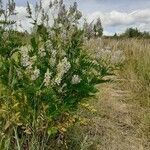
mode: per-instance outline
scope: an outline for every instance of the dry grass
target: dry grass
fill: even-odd
[[[69,144],[70,145],[69,149],[74,150],[82,149],[83,150],[150,150],[150,66],[150,41],[146,40],[130,39],[119,40],[107,39],[102,40],[94,40],[88,43],[89,50],[93,50],[99,46],[103,47],[110,46],[113,50],[120,49],[124,50],[127,59],[124,66],[121,71],[117,72],[113,82],[104,84],[99,86],[100,93],[97,93],[96,98],[90,100],[89,104],[96,108],[97,112],[93,114],[87,111],[80,107],[79,114],[88,120],[88,125],[76,125],[76,127],[71,130],[70,135],[72,138]]]

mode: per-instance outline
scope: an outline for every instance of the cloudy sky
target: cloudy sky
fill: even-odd
[[[99,17],[101,18],[104,29],[104,33],[108,35],[113,34],[116,32],[119,33],[123,32],[127,27],[136,27],[143,31],[146,30],[146,31],[150,31],[150,0],[76,0],[78,3],[79,8],[83,13],[84,17],[86,17],[89,22],[90,22]],[[22,20],[25,25],[26,21],[24,18],[24,16],[26,12],[25,6],[26,4],[26,0],[16,0],[17,5],[17,9],[20,13],[18,19]],[[67,5],[68,5],[72,4],[75,0],[64,0]],[[35,0],[27,0],[32,4],[33,4],[37,1]],[[50,0],[43,0],[45,4]]]

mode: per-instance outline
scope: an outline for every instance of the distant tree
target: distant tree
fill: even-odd
[[[101,37],[103,34],[103,29],[102,25],[101,20],[99,17],[94,25],[95,38],[96,37]]]
[[[127,30],[119,36],[121,37],[134,38],[150,38],[150,33],[146,31],[142,32],[140,31],[136,28],[127,28],[129,29],[125,29]]]
[[[123,36],[130,38],[137,37],[135,38],[143,37],[143,33],[141,32],[136,28],[130,28],[126,29],[125,33],[123,33]]]
[[[117,33],[115,33],[113,37],[118,37]]]

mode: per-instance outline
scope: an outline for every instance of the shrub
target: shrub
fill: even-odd
[[[143,32],[140,31],[136,28],[130,28],[126,29],[126,31],[120,35],[121,37],[134,38],[150,38],[150,33],[145,31]]]
[[[95,61],[87,54],[83,47],[84,30],[78,26],[80,20],[82,16],[80,11],[77,8],[77,2],[67,10],[62,0],[60,1],[55,0],[54,2],[49,4],[49,10],[54,10],[53,20],[53,24],[49,26],[49,12],[46,12],[42,7],[41,0],[37,5],[36,3],[35,11],[32,10],[29,3],[27,3],[28,18],[32,20],[32,24],[34,25],[33,30],[26,43],[22,42],[15,45],[11,45],[11,49],[7,44],[4,51],[2,45],[0,48],[1,52],[0,54],[1,62],[0,67],[1,71],[0,73],[1,95],[0,99],[1,99],[0,105],[1,109],[0,113],[1,125],[1,149],[23,148],[26,149],[43,149],[50,145],[49,141],[53,139],[60,143],[63,139],[64,133],[70,125],[71,126],[75,121],[73,115],[79,103],[89,96],[93,96],[96,91],[95,84],[101,82],[103,77],[108,74],[107,68]],[[13,43],[14,38],[8,38],[7,41]],[[11,36],[11,32],[9,32],[4,29],[8,36]]]

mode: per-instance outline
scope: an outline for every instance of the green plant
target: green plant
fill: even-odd
[[[73,115],[79,104],[82,101],[87,97],[93,96],[96,91],[95,85],[102,82],[104,76],[108,74],[108,70],[89,56],[84,49],[83,45],[84,31],[78,25],[82,16],[80,11],[77,8],[77,2],[67,10],[62,0],[60,1],[55,0],[53,3],[50,3],[48,13],[43,9],[41,1],[36,4],[35,11],[32,10],[29,3],[27,3],[28,18],[32,20],[33,27],[33,31],[29,37],[30,38],[27,43],[21,44],[17,42],[16,46],[12,45],[10,51],[7,44],[4,51],[2,45],[0,48],[1,52],[0,77],[0,83],[3,88],[0,99],[1,99],[0,105],[1,109],[0,113],[1,125],[1,148],[4,149],[15,147],[17,149],[25,148],[34,149],[43,149],[49,147],[49,141],[53,139],[54,141],[59,142],[63,141],[64,132],[76,121]],[[53,10],[58,14],[53,14],[53,25],[49,26],[49,10]],[[14,39],[8,38],[7,41],[13,42]],[[9,36],[12,32],[5,31]]]

